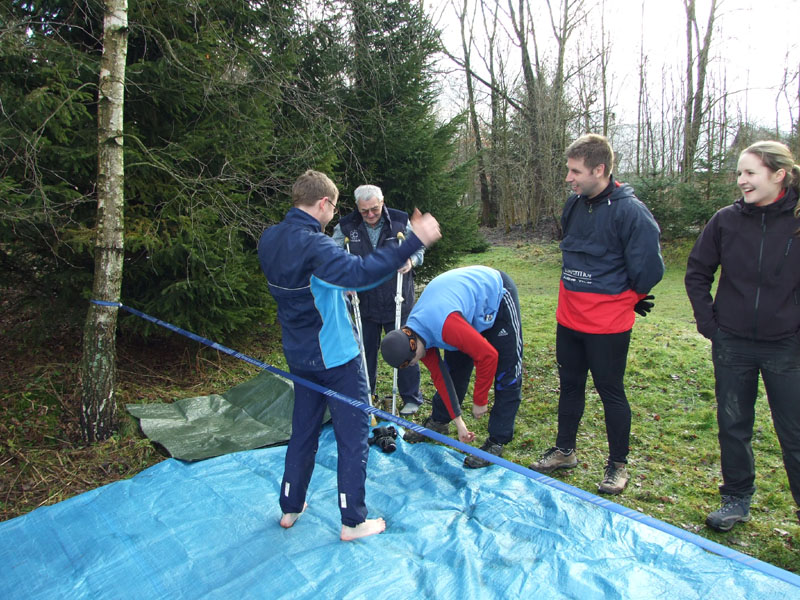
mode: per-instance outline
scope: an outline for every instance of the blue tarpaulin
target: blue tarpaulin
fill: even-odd
[[[369,517],[385,517],[388,529],[382,534],[347,543],[339,541],[340,521],[336,500],[336,450],[331,426],[323,430],[306,512],[290,530],[280,528],[277,498],[286,447],[244,451],[193,463],[167,459],[128,480],[117,482],[0,524],[0,599],[143,598],[288,598],[434,598],[463,600],[476,598],[683,599],[791,598],[800,596],[800,577],[751,559],[742,561],[708,552],[691,541],[692,534],[676,535],[624,514],[633,512],[579,491],[577,496],[543,476],[499,465],[473,471],[462,467],[463,455],[449,447],[427,443],[408,445],[398,438],[398,451],[387,455],[371,447],[367,486]]]

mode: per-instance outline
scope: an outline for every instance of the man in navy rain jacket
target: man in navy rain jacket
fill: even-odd
[[[616,181],[613,176],[613,151],[606,137],[588,133],[576,140],[566,151],[568,173],[566,179],[573,192],[566,202],[562,215],[562,273],[557,310],[556,356],[559,370],[560,387],[557,443],[529,468],[545,473],[562,468],[574,468],[578,463],[575,451],[577,432],[585,407],[585,389],[589,371],[603,405],[609,451],[603,479],[598,486],[599,493],[619,494],[628,483],[627,460],[631,422],[631,412],[624,386],[624,376],[635,313],[645,316],[653,306],[649,292],[662,278],[665,269],[660,249],[660,229],[647,207],[636,198],[631,187]]]

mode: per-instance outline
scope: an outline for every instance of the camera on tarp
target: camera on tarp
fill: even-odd
[[[385,453],[390,453],[396,451],[396,446],[397,430],[392,426],[387,427],[378,427],[373,430],[372,435],[368,440],[369,445],[376,445]]]

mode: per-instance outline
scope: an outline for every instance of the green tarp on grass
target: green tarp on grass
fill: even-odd
[[[263,370],[257,377],[234,387],[224,393],[183,399],[169,404],[126,404],[127,411],[140,421],[141,430],[149,439],[165,448],[171,456],[178,459],[194,461],[239,451],[286,443],[291,435],[291,420],[294,398],[292,381]]]

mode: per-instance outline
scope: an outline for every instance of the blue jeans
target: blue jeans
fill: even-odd
[[[575,448],[578,428],[585,409],[585,393],[588,374],[591,370],[594,384],[603,404],[610,460],[617,462],[627,462],[631,422],[631,413],[624,386],[624,381],[631,331],[614,334],[589,334],[576,331],[558,324],[556,339],[556,353],[561,387],[558,410],[558,430],[556,446],[565,449]]]
[[[791,492],[796,504],[800,507],[800,340],[795,336],[777,341],[752,341],[719,330],[711,340],[716,383],[717,414],[723,483],[720,487],[720,493],[739,497],[752,495],[755,491],[755,469],[751,441],[753,433],[759,373],[763,380],[775,430],[781,447]]]
[[[326,407],[330,410],[337,446],[338,461],[337,470],[339,501],[342,524],[352,527],[366,521],[365,489],[366,469],[368,454],[369,418],[367,413],[345,402],[326,396],[299,383],[295,383],[292,423],[292,433],[288,444],[285,461],[285,469],[280,492],[280,506],[283,513],[297,513],[303,510],[308,487],[314,468],[320,433]],[[292,374],[367,404],[368,387],[360,356],[340,366],[320,371],[306,371],[289,367]]]

